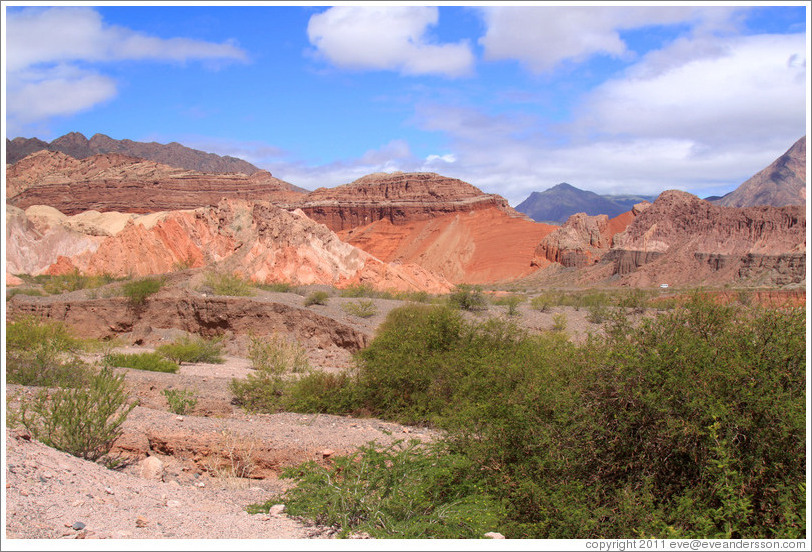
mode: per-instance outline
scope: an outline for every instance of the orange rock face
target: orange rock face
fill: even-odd
[[[443,293],[453,288],[449,282],[417,266],[387,264],[371,255],[342,241],[325,226],[315,223],[300,212],[289,212],[266,202],[250,202],[224,199],[217,207],[159,213],[129,219],[123,230],[109,236],[93,236],[92,247],[84,245],[70,255],[72,241],[88,240],[86,235],[64,228],[74,217],[67,217],[63,222],[51,221],[50,233],[61,236],[62,255],[39,251],[38,247],[47,249],[52,244],[29,234],[36,232],[31,223],[24,224],[22,220],[10,226],[10,241],[28,244],[26,249],[19,251],[23,257],[53,259],[36,273],[60,274],[76,270],[88,274],[108,274],[119,277],[168,273],[183,267],[208,266],[262,283],[285,282],[296,284],[326,284],[341,287],[361,283],[380,289]],[[18,210],[14,212],[18,219],[26,215]]]
[[[534,251],[539,241],[557,227],[510,216],[501,209],[493,207],[395,224],[386,218],[362,227],[340,232],[342,239],[387,262],[414,263],[455,283],[481,284],[515,279],[529,274],[539,267],[532,265]]]

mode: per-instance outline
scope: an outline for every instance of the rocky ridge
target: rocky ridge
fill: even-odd
[[[26,212],[10,207],[7,212],[8,269],[11,273],[50,274],[68,273],[76,270],[85,274],[108,274],[119,277],[169,273],[181,267],[204,267],[233,274],[259,283],[286,282],[298,285],[323,284],[341,287],[356,284],[367,284],[380,289],[441,293],[451,288],[451,284],[417,266],[388,264],[341,240],[324,226],[314,222],[299,211],[289,212],[266,202],[251,202],[240,200],[223,200],[214,208],[162,212],[134,217],[123,215],[123,227],[115,232],[122,220],[91,224],[83,219],[95,220],[92,212],[63,218],[46,209],[32,207]]]
[[[769,205],[779,207],[789,205],[804,205],[806,201],[806,135],[800,139],[785,153],[777,159],[770,165],[743,183],[735,190],[718,199],[712,201],[716,204],[728,207],[748,207],[762,205]]]
[[[803,206],[737,208],[718,206],[685,192],[670,190],[662,193],[656,201],[633,221],[624,232],[616,235],[612,249],[602,260],[612,263],[614,275],[620,276],[627,285],[648,286],[659,282],[701,285],[734,282],[777,285],[798,284],[805,280],[806,235],[806,218]]]
[[[34,153],[7,169],[7,203],[24,209],[33,205],[48,205],[66,214],[71,215],[90,210],[138,213],[186,209],[215,205],[223,198],[250,199],[284,202],[294,201],[303,195],[289,184],[274,177],[268,171],[259,171],[250,176],[242,174],[209,174],[175,168],[162,164],[117,154],[102,154],[78,160],[59,152],[43,151]]]
[[[138,142],[126,139],[117,140],[103,134],[96,134],[88,140],[85,136],[77,132],[71,132],[48,143],[36,138],[27,139],[19,137],[6,141],[6,163],[12,164],[37,151],[43,150],[58,151],[77,159],[82,159],[99,154],[116,153],[152,161],[178,168],[209,173],[239,173],[250,175],[261,170],[244,160],[229,156],[221,156],[186,147],[176,142],[166,144]]]

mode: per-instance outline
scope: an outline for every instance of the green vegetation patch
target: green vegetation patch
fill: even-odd
[[[124,297],[128,298],[132,305],[141,305],[145,303],[147,297],[158,292],[165,284],[165,279],[161,277],[156,278],[145,278],[125,283],[122,287],[122,293]]]
[[[375,452],[365,449],[335,473],[312,465],[298,468],[299,487],[288,502],[289,509],[350,529],[361,527],[380,536],[428,535],[424,527],[438,525],[436,536],[481,536],[486,529],[514,538],[805,538],[806,381],[805,309],[772,309],[716,304],[697,294],[672,310],[633,325],[625,317],[611,317],[603,334],[577,346],[557,332],[530,336],[505,319],[472,324],[453,308],[410,305],[391,312],[370,346],[358,353],[357,371],[323,385],[311,380],[319,400],[303,406],[329,411],[338,408],[403,422],[429,424],[445,430],[442,445],[424,465],[423,451],[400,458],[397,451]],[[459,506],[475,496],[486,506],[462,517],[487,523],[431,523],[436,510],[420,507],[424,500],[441,505],[448,496]],[[453,468],[441,497],[431,495],[433,486],[444,487],[437,473],[447,464],[464,466],[465,478],[455,478]],[[296,381],[273,390],[284,401],[295,395]],[[408,466],[391,471],[399,461],[421,467],[413,475]],[[415,509],[400,506],[410,496]],[[322,484],[329,477],[333,487]]]
[[[215,294],[229,296],[251,296],[255,295],[255,290],[253,284],[232,274],[208,272],[204,277],[204,285],[210,289]]]
[[[159,346],[155,351],[178,364],[187,363],[202,363],[221,364],[225,361],[222,355],[223,346],[222,343],[222,338],[208,340],[198,336],[183,336],[170,343]]]
[[[129,354],[121,353],[113,353],[105,355],[104,359],[104,363],[109,366],[130,368],[134,369],[158,372],[171,373],[176,373],[179,369],[178,364],[165,358],[160,352],[146,352],[144,353],[133,353]]]

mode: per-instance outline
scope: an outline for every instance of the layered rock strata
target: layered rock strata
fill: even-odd
[[[614,246],[603,260],[613,263],[613,272],[630,285],[651,285],[657,282],[672,283],[712,284],[741,281],[753,284],[778,285],[796,284],[805,281],[806,233],[806,215],[803,206],[731,208],[714,205],[685,192],[666,191],[631,223],[625,231],[614,236]]]
[[[59,152],[39,151],[7,168],[7,202],[23,209],[36,205],[48,205],[70,216],[88,210],[139,213],[188,209],[216,205],[222,198],[270,201],[280,203],[295,202],[304,195],[289,184],[274,177],[268,171],[259,171],[250,176],[243,174],[208,174],[182,169],[119,154],[102,154],[78,160]]]
[[[493,194],[485,194],[477,188],[465,182],[433,173],[410,173],[396,172],[371,174],[345,185],[334,188],[320,188],[310,193],[295,205],[311,218],[337,232],[371,224],[379,220],[386,220],[395,225],[457,213],[462,213],[491,208],[496,208],[511,216],[522,218],[526,217],[512,209],[503,197]]]

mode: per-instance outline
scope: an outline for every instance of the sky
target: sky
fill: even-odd
[[[681,189],[703,197],[729,192],[789,149],[809,129],[807,3],[644,3],[622,5],[518,2],[510,6],[500,4],[342,3],[332,6],[258,4],[107,4],[58,7],[20,2],[3,2],[5,137],[36,137],[48,142],[69,132],[139,141],[176,142],[196,149],[243,158],[279,178],[306,189],[339,186],[372,172],[429,171],[460,179],[507,198],[514,206],[533,193],[563,182],[601,194],[657,194],[666,189]]]

